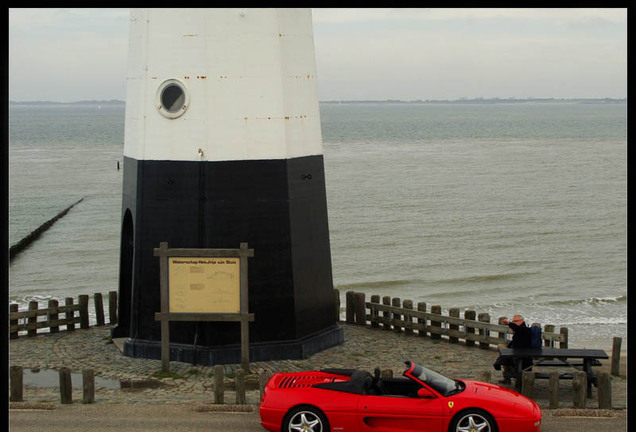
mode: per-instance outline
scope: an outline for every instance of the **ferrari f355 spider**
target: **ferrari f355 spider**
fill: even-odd
[[[469,380],[453,380],[408,360],[403,376],[395,378],[381,378],[379,368],[373,373],[352,369],[326,369],[314,371],[275,374],[267,383],[260,407],[261,424],[267,431],[299,432],[410,431],[461,432],[539,432],[542,414],[538,405],[533,401],[511,390],[497,385]]]

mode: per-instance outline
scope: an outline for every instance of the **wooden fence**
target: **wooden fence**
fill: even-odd
[[[9,333],[11,340],[25,334],[29,337],[45,332],[56,333],[63,329],[67,331],[74,331],[77,324],[82,330],[90,327],[89,306],[90,299],[88,295],[79,295],[77,304],[72,297],[66,298],[64,305],[60,306],[58,300],[52,299],[48,301],[47,307],[40,309],[37,301],[29,302],[28,310],[18,311],[18,304],[10,303],[9,322]],[[93,298],[95,326],[101,326],[106,324],[105,320],[103,294],[99,293],[94,293]],[[108,295],[108,307],[109,325],[117,324],[117,291],[111,291]]]
[[[433,339],[446,339],[453,344],[462,339],[468,347],[478,344],[482,348],[508,343],[512,336],[512,330],[506,325],[501,324],[501,317],[496,324],[491,322],[491,316],[486,313],[476,314],[475,310],[465,310],[462,319],[459,308],[450,308],[447,315],[443,315],[441,306],[433,304],[428,312],[426,303],[420,301],[414,309],[413,301],[385,296],[373,295],[368,303],[364,293],[348,291],[346,295],[346,322],[387,330],[422,336],[428,336]],[[16,338],[21,335],[34,336],[47,330],[52,334],[61,330],[74,331],[76,325],[83,329],[89,328],[89,308],[90,296],[80,295],[76,304],[72,297],[66,298],[64,305],[60,306],[58,300],[49,300],[46,308],[40,308],[37,301],[29,302],[28,310],[18,311],[18,304],[10,304],[9,323],[10,338]],[[542,334],[546,347],[568,348],[568,329],[562,326],[557,334],[554,325],[544,325]],[[102,293],[94,293],[93,298],[95,321],[93,325],[105,325],[104,303]],[[110,291],[108,295],[108,305],[109,325],[117,324],[117,291]],[[335,290],[337,316],[339,316],[340,301],[339,292]]]
[[[497,323],[491,323],[491,316],[486,313],[477,313],[473,310],[465,310],[462,318],[459,308],[450,308],[447,315],[443,315],[441,306],[433,304],[428,311],[426,302],[420,302],[414,307],[412,300],[403,300],[386,296],[372,295],[368,303],[364,293],[349,291],[346,295],[346,322],[351,324],[368,325],[374,328],[421,336],[427,336],[433,339],[445,339],[452,343],[458,343],[463,340],[466,346],[478,346],[484,349],[489,349],[491,345],[497,346],[501,344],[506,344],[511,340],[513,332],[507,325],[502,324],[503,317],[498,318]],[[557,333],[555,327],[549,324],[542,327],[542,337],[546,347],[568,348],[568,331],[567,327],[561,327]],[[533,322],[532,326],[542,326]],[[335,297],[339,300],[339,292]]]

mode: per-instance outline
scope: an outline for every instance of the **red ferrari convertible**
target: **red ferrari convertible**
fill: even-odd
[[[352,369],[325,369],[320,371],[277,373],[267,382],[260,408],[261,423],[267,431],[300,432],[394,431],[398,430],[448,432],[539,432],[541,423],[541,410],[535,402],[513,391],[500,386],[471,380],[452,380],[415,363],[408,361],[403,377],[393,378],[380,378],[379,369],[373,375],[368,372]]]

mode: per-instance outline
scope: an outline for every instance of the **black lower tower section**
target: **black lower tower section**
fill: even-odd
[[[277,160],[203,162],[136,160],[128,157],[124,158],[124,180],[119,299],[119,323],[113,330],[113,337],[128,337],[123,349],[127,356],[160,359],[160,326],[153,316],[160,311],[159,260],[152,252],[164,240],[172,248],[237,248],[242,241],[255,251],[255,256],[249,259],[249,311],[255,314],[255,321],[250,324],[250,361],[298,359],[343,342],[342,330],[336,325],[337,317],[332,278],[323,155]],[[210,322],[170,322],[171,360],[200,364],[240,363],[240,327],[238,323]]]

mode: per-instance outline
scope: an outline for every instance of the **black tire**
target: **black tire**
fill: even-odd
[[[299,432],[303,431],[318,432],[329,432],[330,428],[327,418],[323,412],[313,406],[303,405],[294,408],[287,413],[283,421],[282,432]]]
[[[498,432],[498,428],[495,420],[488,412],[478,409],[468,409],[456,414],[449,426],[449,432],[463,432],[475,430],[482,432]]]

